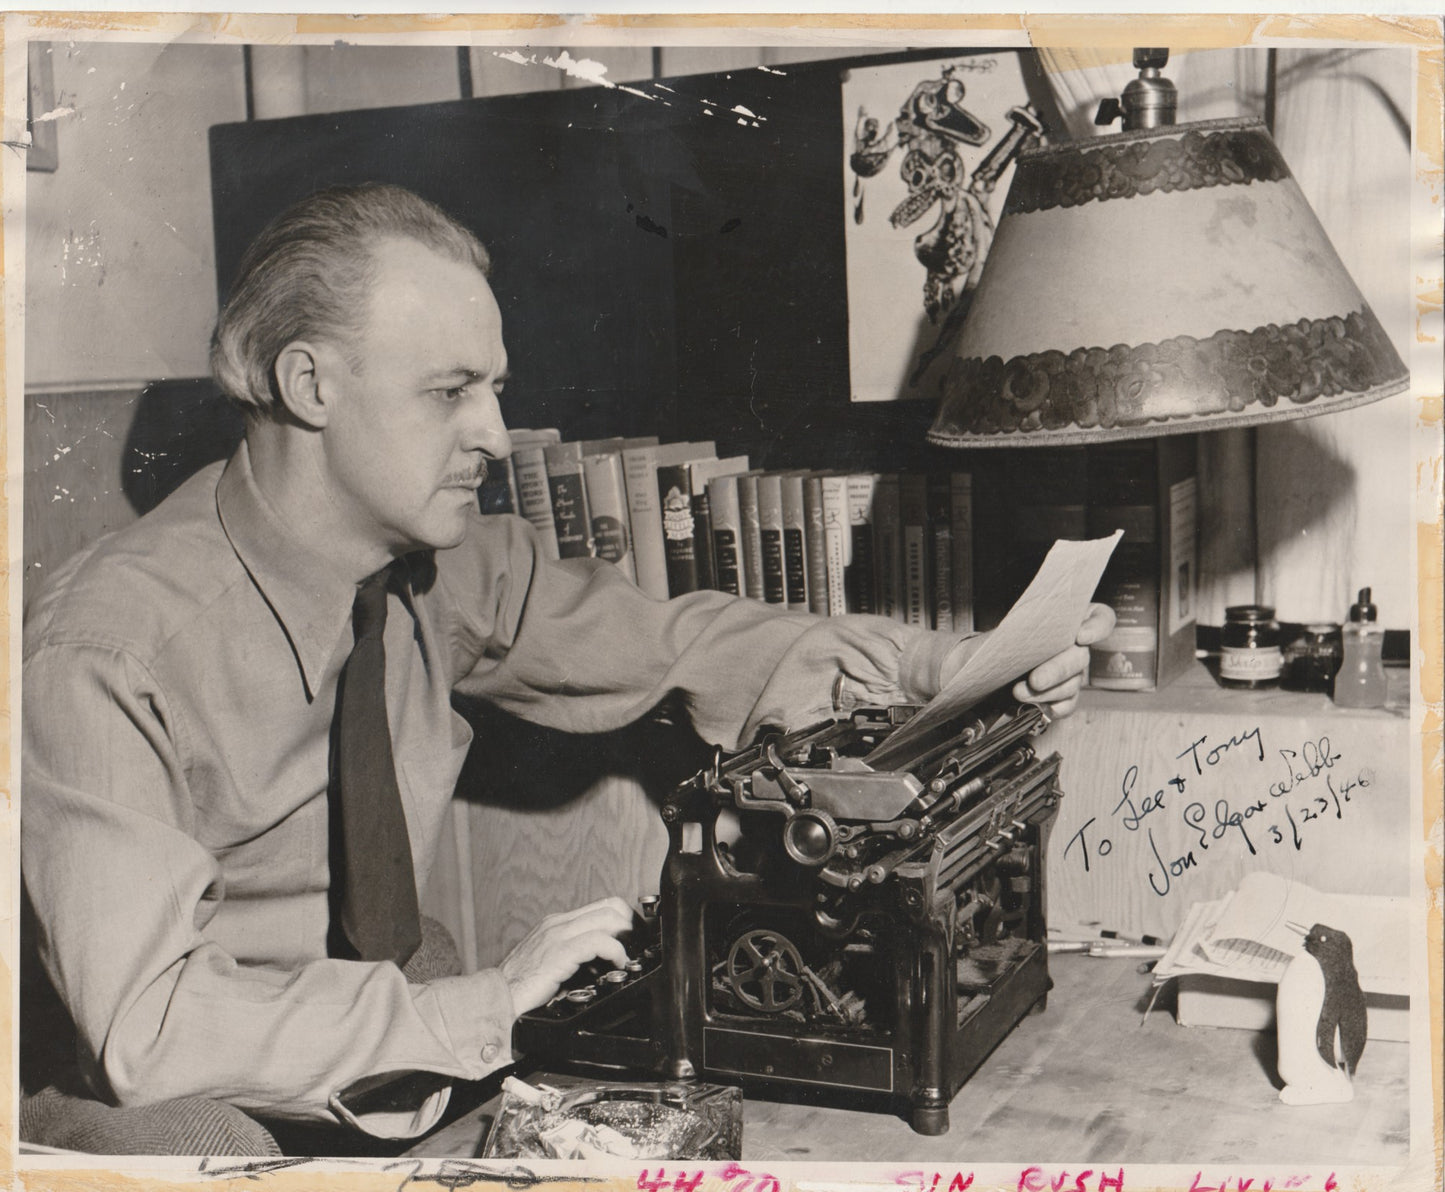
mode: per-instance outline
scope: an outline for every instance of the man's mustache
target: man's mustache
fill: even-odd
[[[447,476],[445,481],[446,485],[460,485],[474,483],[480,485],[485,483],[489,474],[487,462],[484,458],[478,464],[476,468],[452,473]]]

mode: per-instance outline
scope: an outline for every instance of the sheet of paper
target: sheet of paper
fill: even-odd
[[[1155,964],[1153,972],[1156,983],[1184,973],[1215,972],[1229,976],[1228,966],[1213,964],[1202,949],[1202,944],[1214,927],[1225,906],[1226,899],[1196,902],[1190,905],[1180,926],[1176,931],[1164,956]]]
[[[1036,666],[1073,645],[1097,585],[1123,531],[1116,531],[1111,537],[1086,541],[1056,541],[1025,592],[951,680],[915,717],[891,736],[890,749],[902,745],[972,706],[983,697],[1025,675]]]
[[[1277,981],[1291,958],[1303,949],[1303,934],[1288,925],[1295,924],[1306,929],[1319,922],[1345,933],[1351,937],[1355,965],[1363,986],[1373,992],[1408,994],[1408,916],[1405,898],[1323,892],[1273,874],[1258,872],[1246,875],[1202,945],[1210,960],[1249,980]]]

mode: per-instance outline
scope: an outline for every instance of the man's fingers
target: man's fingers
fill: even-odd
[[[1048,705],[1050,712],[1058,710],[1057,706],[1063,701],[1076,698],[1082,687],[1082,677],[1076,675],[1064,682],[1042,690],[1036,689],[1030,681],[1022,680],[1015,685],[1012,693],[1014,698],[1020,702]]]
[[[599,958],[616,967],[622,967],[628,960],[627,951],[615,935],[631,923],[631,912],[621,900],[609,899],[572,911],[547,917],[503,959],[500,969],[512,993],[514,1008],[519,1014],[542,1004],[581,966]]]
[[[1069,716],[1077,706],[1079,698],[1076,693],[1068,698],[1058,702],[1046,702],[1046,711],[1051,718],[1058,719]]]
[[[1027,686],[1033,693],[1032,698],[1036,699],[1072,679],[1076,681],[1088,666],[1089,656],[1087,648],[1080,646],[1072,646],[1036,667],[1027,677]]]
[[[616,937],[605,932],[594,932],[574,940],[576,947],[574,968],[594,959],[605,959],[620,968],[625,965],[629,958],[625,948]]]
[[[631,925],[633,917],[632,910],[625,901],[616,897],[608,897],[571,910],[549,914],[542,922],[548,929],[575,934],[592,930],[608,930],[615,933],[625,930]]]
[[[1076,635],[1076,645],[1087,646],[1103,640],[1114,630],[1116,620],[1114,610],[1108,605],[1094,603],[1089,606],[1089,610]]]

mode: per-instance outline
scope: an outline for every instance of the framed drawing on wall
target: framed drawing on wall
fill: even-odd
[[[1044,127],[1026,89],[1023,55],[1013,50],[851,69],[843,78],[845,241],[852,401],[873,402],[933,396],[947,348],[957,333],[986,255],[1018,151],[1034,142]]]

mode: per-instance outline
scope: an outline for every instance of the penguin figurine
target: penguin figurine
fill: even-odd
[[[1278,1072],[1284,1083],[1278,1097],[1287,1104],[1314,1104],[1346,1102],[1354,1098],[1351,1078],[1363,1051],[1368,1030],[1365,1001],[1354,965],[1352,942],[1347,934],[1326,925],[1314,924],[1304,936],[1304,950],[1291,961],[1281,979],[1277,995]]]

